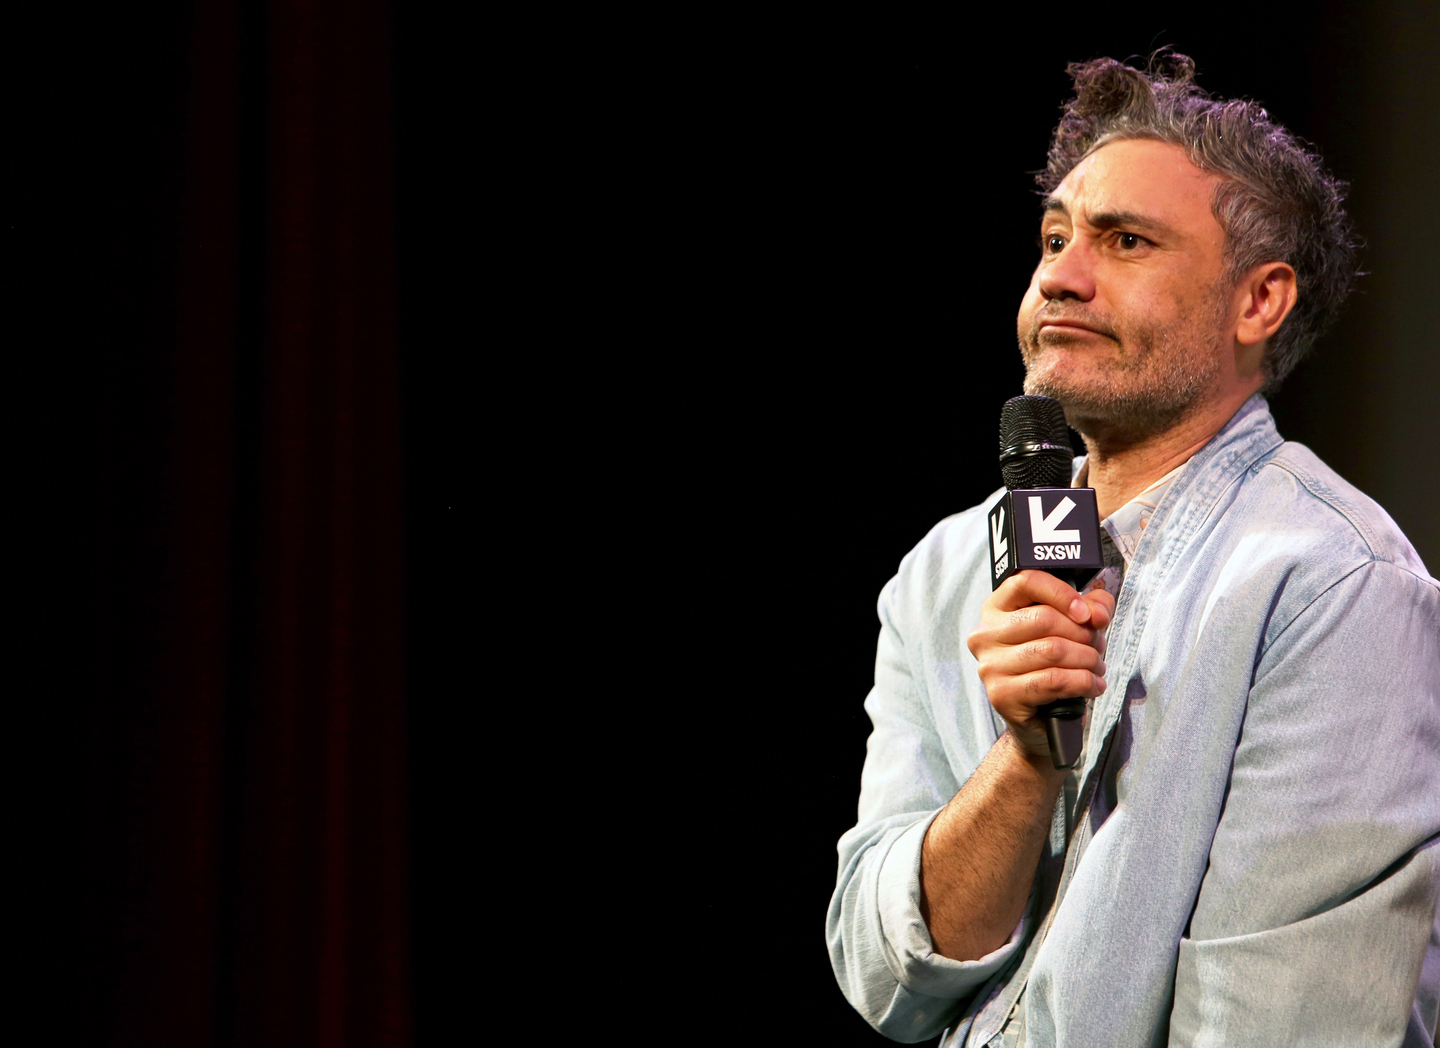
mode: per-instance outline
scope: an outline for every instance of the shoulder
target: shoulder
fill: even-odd
[[[1416,551],[1387,511],[1331,468],[1302,443],[1286,442],[1249,469],[1244,494],[1248,527],[1272,531],[1299,556],[1322,561],[1332,572],[1383,563],[1435,585]]]
[[[896,574],[881,594],[882,606],[888,600],[895,609],[932,616],[951,602],[956,595],[968,592],[980,585],[988,591],[988,538],[986,534],[986,512],[1002,492],[998,490],[981,503],[940,520],[902,560]]]
[[[973,661],[962,640],[979,621],[983,602],[991,591],[986,514],[998,493],[982,503],[940,520],[902,559],[895,574],[881,590],[876,608],[883,633],[904,648],[915,672],[931,669],[943,674],[958,672]]]
[[[1198,527],[1182,576],[1199,588],[1192,593],[1207,610],[1223,599],[1245,607],[1264,627],[1264,648],[1318,602],[1345,601],[1350,588],[1363,584],[1371,601],[1366,615],[1431,617],[1440,594],[1440,584],[1430,577],[1418,554],[1388,514],[1376,503],[1338,475],[1304,445],[1284,441],[1248,465],[1216,502],[1206,508],[1207,520]]]

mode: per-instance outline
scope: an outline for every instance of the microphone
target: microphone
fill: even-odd
[[[1007,491],[988,513],[993,590],[1014,573],[1027,569],[1045,570],[1079,589],[1103,567],[1098,512],[1094,488],[1069,488],[1073,461],[1063,409],[1057,400],[1028,394],[1010,399],[1002,408],[1000,424],[1000,467]],[[1055,769],[1074,767],[1081,743],[1080,721],[1086,707],[1084,698],[1066,698],[1039,707],[1037,713],[1044,721]]]

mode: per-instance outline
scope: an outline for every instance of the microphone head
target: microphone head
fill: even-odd
[[[1058,401],[1045,396],[1026,395],[1010,398],[1002,408],[1000,424],[1000,466],[1006,487],[1011,490],[1050,487],[1070,487],[1073,458],[1063,409]]]

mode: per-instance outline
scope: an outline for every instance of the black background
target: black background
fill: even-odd
[[[1012,323],[1035,258],[1035,171],[1068,86],[1067,62],[1174,47],[1196,58],[1202,87],[1259,100],[1349,179],[1368,274],[1340,324],[1272,402],[1278,424],[1389,509],[1432,568],[1440,559],[1440,457],[1431,419],[1440,376],[1432,318],[1440,223],[1433,200],[1440,31],[1431,5],[1393,1],[1289,11],[1038,11],[920,26],[726,19],[463,21],[443,4],[397,4],[393,12],[403,389],[415,1023],[420,1044],[517,1016],[537,1041],[595,1029],[640,1042],[880,1043],[835,988],[822,937],[839,836],[854,820],[881,586],[932,524],[993,492],[997,410],[1023,378]],[[23,242],[18,295],[37,317],[18,353],[20,479],[27,482],[23,571],[37,590],[25,636],[34,670],[17,737],[31,740],[19,819],[43,838],[42,880],[80,886],[85,842],[56,830],[53,814],[85,800],[71,713],[82,690],[90,499],[105,481],[94,449],[117,439],[87,408],[99,383],[153,379],[126,368],[127,352],[169,332],[159,272],[169,265],[188,9],[179,3],[97,18],[54,16],[16,66],[21,127],[34,145],[16,222]],[[47,948],[68,975],[56,1007],[88,979],[75,909],[45,910]]]

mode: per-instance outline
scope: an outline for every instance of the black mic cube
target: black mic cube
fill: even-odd
[[[988,517],[993,590],[1017,571],[1033,569],[1049,572],[1078,589],[1103,567],[1098,512],[1094,488],[1038,488],[1008,490],[989,511]]]

